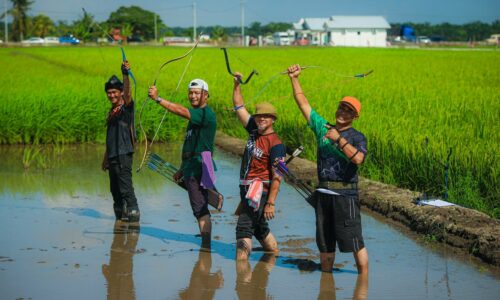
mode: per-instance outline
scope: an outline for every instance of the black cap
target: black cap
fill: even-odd
[[[110,78],[105,84],[105,91],[107,91],[110,89],[117,89],[121,91],[123,91],[123,84],[121,80],[115,75],[114,75],[110,77]]]

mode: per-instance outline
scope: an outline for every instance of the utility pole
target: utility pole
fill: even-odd
[[[241,13],[241,30],[242,46],[245,46],[245,40],[244,23],[244,3],[246,3],[242,0],[240,1]]]
[[[157,30],[157,15],[155,12],[154,17],[154,29],[155,43],[159,42],[158,41]]]
[[[8,33],[7,16],[7,0],[4,0],[4,33],[5,43],[8,43]]]
[[[196,12],[196,2],[193,2],[193,42],[195,42],[197,37],[197,26],[196,22],[197,17]]]

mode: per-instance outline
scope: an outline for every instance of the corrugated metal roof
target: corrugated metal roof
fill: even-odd
[[[329,18],[304,18],[304,22],[303,29],[315,30],[319,31],[323,31],[324,29],[324,25],[328,20],[329,22]]]
[[[389,24],[384,17],[380,16],[333,16],[325,22],[327,29],[333,29],[360,28],[358,29],[367,28],[376,28],[389,29],[390,25]]]

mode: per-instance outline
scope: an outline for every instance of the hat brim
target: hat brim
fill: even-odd
[[[275,119],[277,119],[277,115],[274,113],[257,113],[253,114],[254,118],[256,116],[266,115],[270,115]]]

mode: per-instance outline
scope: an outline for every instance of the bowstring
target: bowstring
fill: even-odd
[[[171,99],[176,95],[180,86],[180,84],[183,79],[192,60],[194,56],[194,52],[190,57],[188,62],[184,68],[176,87],[174,91],[171,93],[170,98]],[[165,118],[168,113],[168,110],[165,110],[165,111],[159,125],[156,130],[154,135],[150,143],[149,148],[151,149],[160,129]]]

